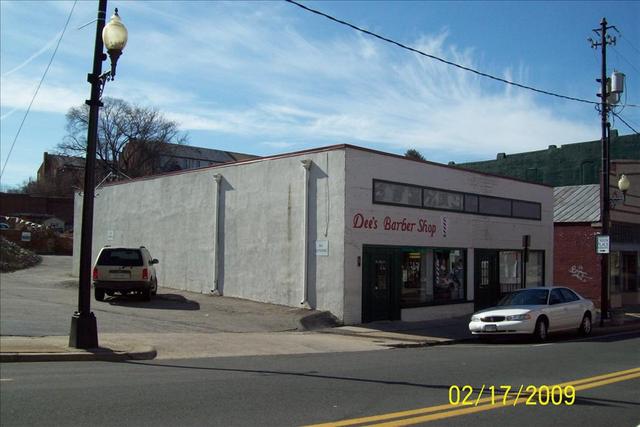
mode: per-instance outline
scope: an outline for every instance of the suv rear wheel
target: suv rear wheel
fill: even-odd
[[[104,301],[105,294],[105,290],[103,289],[95,289],[94,291],[95,299],[98,301]]]

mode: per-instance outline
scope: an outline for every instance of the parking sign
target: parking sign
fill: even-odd
[[[600,235],[596,236],[596,253],[601,254],[608,254],[610,251],[610,236],[606,235]]]

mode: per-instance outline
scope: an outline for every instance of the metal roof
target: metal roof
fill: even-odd
[[[600,188],[599,184],[591,184],[589,185],[563,186],[554,188],[554,223],[561,222],[600,222]]]

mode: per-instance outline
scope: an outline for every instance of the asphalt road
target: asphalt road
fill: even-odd
[[[170,360],[143,362],[25,363],[1,364],[0,369],[0,424],[4,427],[23,425],[115,425],[194,426],[213,425],[236,426],[283,426],[313,424],[402,412],[389,416],[400,423],[389,424],[386,417],[354,421],[345,425],[357,423],[389,425],[408,425],[426,423],[429,416],[435,419],[427,423],[438,425],[495,425],[635,426],[640,423],[640,369],[633,374],[618,372],[640,367],[640,332],[630,332],[609,337],[545,344],[472,344],[367,352],[311,354],[303,355]],[[448,406],[449,387],[469,385],[474,389],[473,401],[481,387],[512,385],[514,392],[522,385],[552,385],[581,379],[574,404],[527,406],[524,401],[489,408],[482,405]],[[612,373],[609,377],[593,378]],[[435,405],[438,412],[430,412]]]
[[[310,313],[306,310],[255,302],[225,297],[221,298],[160,287],[157,297],[146,303],[135,297],[118,297],[99,302],[92,297],[91,308],[97,319],[99,333],[204,333],[227,332],[269,332],[294,330],[300,326],[299,320]],[[42,264],[30,269],[0,274],[0,335],[35,336],[68,335],[72,316],[77,307],[78,296],[77,279],[71,276],[71,256],[44,256]]]

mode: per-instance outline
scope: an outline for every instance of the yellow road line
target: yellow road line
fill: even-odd
[[[484,405],[476,407],[470,407],[418,417],[404,419],[383,423],[375,424],[376,427],[384,426],[385,427],[396,427],[407,426],[437,420],[491,410],[501,408],[505,408],[512,404],[515,406],[526,402],[529,396],[505,402],[505,405],[498,403]],[[630,375],[621,376],[576,387],[576,391],[599,387],[607,384],[640,378],[640,373],[628,374]]]
[[[430,417],[448,414],[455,414],[449,416],[454,416],[477,412],[481,410],[486,410],[505,405],[481,405],[495,400],[500,396],[496,396],[483,398],[477,401],[479,406],[450,410],[456,407],[450,404],[445,404],[429,407],[358,418],[311,425],[306,427],[336,427],[349,426],[391,420],[397,418],[402,418],[442,411],[449,410],[441,414],[435,414]],[[594,383],[594,387],[611,383],[617,381],[617,377],[625,377],[618,382],[628,379],[626,376],[638,374],[640,378],[640,367],[631,369],[566,382],[553,385],[561,387],[571,385],[577,388],[575,390],[583,390],[593,387],[583,386],[579,387],[577,385]],[[528,395],[517,400],[513,399],[509,401],[511,403],[518,402],[527,398]],[[398,422],[413,420],[414,419],[405,419]],[[395,424],[377,424],[380,425],[397,425]],[[410,425],[408,424],[396,424],[399,425]]]

